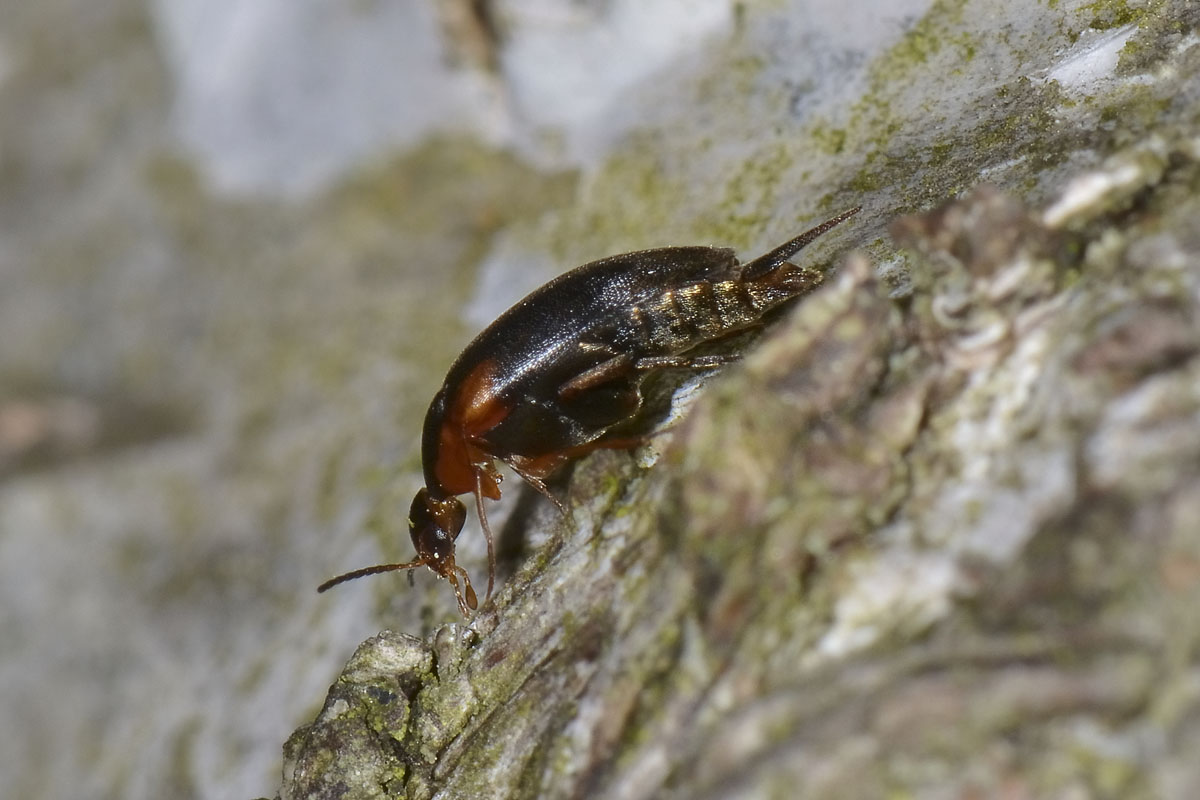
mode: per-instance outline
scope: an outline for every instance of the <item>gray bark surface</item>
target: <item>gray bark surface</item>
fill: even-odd
[[[1193,80],[1187,104],[1112,148],[1102,163],[1059,184],[1047,203],[1031,208],[1008,192],[983,186],[931,212],[899,217],[889,226],[910,281],[891,297],[869,255],[855,253],[737,366],[712,381],[645,471],[626,455],[605,453],[581,464],[569,487],[570,516],[469,625],[451,624],[423,640],[386,632],[362,645],[313,724],[297,731],[287,745],[283,799],[332,797],[751,798],[962,796],[1185,798],[1200,790],[1200,672],[1200,141]],[[1175,67],[1194,76],[1198,50],[1193,44]]]
[[[272,2],[237,0],[42,0],[0,3],[0,649],[0,770],[6,795],[24,800],[291,797],[1200,797],[1197,769],[1197,301],[1200,8],[1194,0],[779,0]],[[748,259],[857,204],[864,211],[805,250],[801,263],[829,272],[823,288],[732,347],[746,356],[705,379],[687,409],[644,448],[586,458],[554,485],[568,518],[508,477],[490,518],[501,535],[501,591],[473,621],[461,620],[447,586],[428,574],[379,576],[317,595],[322,580],[362,565],[411,559],[405,515],[421,479],[420,421],[449,364],[474,334],[527,291],[573,266],[616,253],[675,245],[727,246]],[[480,586],[487,554],[473,521],[457,542],[459,560]]]

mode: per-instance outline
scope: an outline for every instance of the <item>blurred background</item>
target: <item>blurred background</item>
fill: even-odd
[[[1070,160],[1024,164],[1018,138],[992,144],[987,154],[927,144],[1002,113],[996,90],[1043,77],[1097,13],[1078,3],[1058,3],[1055,33],[1038,3],[979,3],[973,14],[928,0],[747,0],[0,0],[0,715],[0,770],[9,798],[238,798],[275,793],[283,740],[318,710],[326,688],[357,643],[386,626],[418,635],[457,615],[450,594],[429,575],[361,582],[318,597],[314,587],[333,573],[410,555],[404,515],[421,478],[417,445],[423,411],[453,357],[477,330],[526,291],[568,267],[615,252],[674,244],[717,244],[761,251],[838,208],[863,202],[862,242],[874,246],[888,214],[935,205],[965,186],[953,171],[895,183],[886,174],[912,152],[979,170],[1038,199],[1046,176]],[[459,552],[474,574],[484,562],[481,538],[466,531]],[[1109,19],[1095,70],[1128,36]],[[941,36],[982,24],[1006,38]]]
[[[730,38],[736,5],[724,0],[603,2],[427,0],[5,0],[0,6],[0,710],[0,768],[8,797],[235,798],[274,793],[284,738],[318,709],[326,688],[357,643],[386,625],[414,633],[457,614],[429,575],[417,578],[430,602],[397,580],[316,596],[315,585],[332,574],[383,558],[409,558],[404,514],[419,480],[417,445],[423,411],[451,359],[477,328],[524,291],[572,263],[550,260],[543,242],[554,237],[562,257],[601,256],[540,219],[577,196],[581,177],[658,100],[628,94]],[[588,247],[664,245],[694,231],[695,220],[680,219],[673,231],[638,225],[621,244],[593,236]]]

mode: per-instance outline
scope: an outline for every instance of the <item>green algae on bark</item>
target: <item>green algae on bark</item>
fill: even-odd
[[[1189,138],[1167,138],[1168,169],[1149,173],[1134,205],[1119,190],[1064,217],[1029,211],[1011,198],[985,189],[932,214],[896,223],[897,237],[913,249],[913,299],[897,305],[882,296],[866,262],[854,258],[752,353],[699,398],[652,470],[589,507],[588,492],[611,483],[612,469],[632,477],[631,460],[609,453],[580,465],[570,494],[579,530],[567,525],[546,559],[521,571],[472,625],[480,636],[457,652],[448,682],[427,673],[415,713],[434,716],[399,727],[396,772],[424,763],[425,777],[405,783],[405,796],[717,796],[733,785],[754,796],[788,784],[796,796],[870,796],[900,785],[917,794],[950,785],[961,791],[1007,778],[1046,794],[1077,786],[1149,798],[1164,779],[1155,761],[1112,757],[1072,732],[1080,720],[1130,738],[1146,725],[1178,731],[1192,712],[1156,720],[1155,674],[1177,687],[1189,668],[1170,641],[1200,639],[1191,599],[1200,593],[1194,471],[1179,468],[1200,453],[1186,421],[1200,411],[1195,254],[1195,196],[1167,210],[1152,198],[1195,183],[1200,155]],[[1125,625],[1161,612],[1184,627],[1144,629],[1131,639]],[[874,743],[869,766],[843,747],[847,737]],[[1013,748],[1002,772],[985,755],[1003,739]],[[1114,156],[1111,171],[1139,161]]]
[[[918,111],[890,106],[886,81],[849,124],[813,121],[834,133],[816,149],[857,161],[823,186],[817,205],[863,195],[883,208],[939,207],[891,226],[903,254],[876,242],[871,254],[905,266],[908,290],[891,300],[863,256],[851,256],[834,278],[771,331],[745,361],[711,381],[680,425],[652,445],[662,453],[648,472],[622,453],[603,453],[577,466],[568,492],[571,515],[470,626],[480,635],[455,651],[453,678],[423,684],[430,722],[396,731],[426,772],[403,787],[408,796],[799,797],[964,794],[1006,784],[1036,796],[1075,793],[1151,798],[1182,781],[1200,782],[1193,761],[1200,711],[1188,684],[1199,638],[1198,414],[1200,151],[1186,81],[1195,74],[1195,53],[1179,49],[1159,82],[1104,83],[1090,97],[1039,76],[1018,78],[955,107],[979,111],[922,138],[904,130]],[[790,177],[820,169],[797,155],[804,144],[757,145],[746,162],[697,176],[658,168],[688,160],[650,138],[601,170],[579,207],[545,231],[585,231],[609,202],[623,209],[597,236],[621,236],[619,221],[648,236],[699,224],[674,218],[674,199],[698,185],[727,187],[728,238],[755,237]],[[967,39],[933,40],[927,23],[895,52],[920,79],[949,52],[969,68],[982,57]],[[1147,5],[1137,36],[1171,36],[1175,4]],[[954,24],[972,4],[945,3],[931,9]],[[1063,31],[1082,30],[1079,14],[1118,18],[1075,8]],[[991,178],[1007,190],[971,188]]]

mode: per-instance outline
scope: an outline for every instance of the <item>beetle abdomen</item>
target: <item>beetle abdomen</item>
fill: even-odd
[[[786,263],[755,279],[745,280],[740,277],[716,282],[703,281],[665,291],[657,297],[634,308],[631,312],[635,326],[641,329],[645,351],[651,354],[681,353],[699,344],[754,326],[770,310],[786,301],[806,293],[821,283],[824,275],[816,270]]]

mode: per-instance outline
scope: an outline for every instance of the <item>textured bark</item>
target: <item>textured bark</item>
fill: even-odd
[[[387,632],[363,644],[315,720],[288,741],[282,797],[445,797],[650,798],[961,796],[1002,789],[1010,796],[1182,797],[1199,787],[1200,707],[1195,685],[1200,616],[1200,155],[1195,132],[1165,131],[1116,152],[1101,169],[1079,176],[1049,208],[1030,210],[1008,194],[984,187],[931,213],[895,220],[892,235],[907,251],[911,287],[890,298],[866,256],[852,255],[739,365],[712,381],[646,471],[626,454],[604,453],[582,464],[569,487],[571,517],[470,624],[445,626],[425,641]]]
[[[1195,165],[1200,123],[1200,3],[1190,0],[785,0],[279,2],[55,0],[5,4],[0,21],[0,716],[14,734],[0,739],[4,795],[29,800],[257,797],[280,787],[281,744],[295,728],[282,792],[290,796],[961,796],[965,794],[1196,797],[1196,646]],[[832,266],[833,278],[707,384],[689,414],[647,452],[598,454],[554,489],[569,500],[569,520],[510,478],[492,521],[502,533],[502,591],[478,619],[463,625],[444,582],[391,575],[317,595],[322,579],[365,564],[411,558],[404,517],[420,479],[420,420],[448,365],[474,333],[525,291],[570,267],[612,253],[670,245],[725,245],[750,258],[839,210],[861,204],[864,211],[805,251],[804,264]],[[481,536],[468,529],[457,553],[478,584],[487,560]],[[359,644],[386,627],[422,638],[386,635],[361,650],[314,723],[331,683]]]

